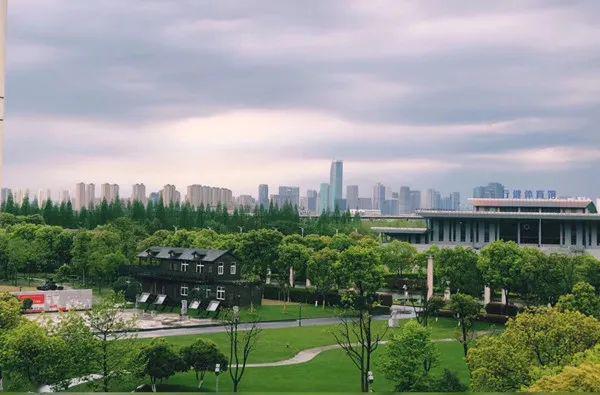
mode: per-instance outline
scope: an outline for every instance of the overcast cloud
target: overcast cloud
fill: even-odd
[[[477,184],[500,180],[508,187],[555,189],[564,194],[598,197],[600,158],[600,2],[594,1],[500,1],[496,2],[428,1],[288,1],[112,0],[9,0],[7,100],[5,182],[12,187],[71,187],[77,181],[119,183],[127,195],[132,183],[143,182],[153,191],[166,183],[176,183],[180,190],[193,183],[229,187],[236,193],[255,193],[258,183],[297,185],[312,188],[328,178],[329,162],[334,158],[345,160],[345,184],[358,183],[365,197],[377,180],[398,190],[401,185],[467,193]]]

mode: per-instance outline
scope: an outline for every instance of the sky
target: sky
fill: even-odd
[[[171,182],[183,192],[189,183],[228,187],[236,194],[257,194],[257,184],[298,185],[303,191],[328,181],[331,159],[345,160],[345,184],[359,184],[361,196],[370,196],[373,183],[382,182],[397,192],[401,185],[469,193],[474,186],[498,180],[510,188],[558,190],[561,195],[600,196],[600,30],[598,1],[326,1],[91,0],[9,0],[7,51],[7,96],[4,171],[5,184],[14,187],[72,189],[76,182],[119,183],[126,196],[134,183],[145,182],[149,192]]]

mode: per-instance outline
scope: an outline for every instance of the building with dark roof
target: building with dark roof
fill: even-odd
[[[426,226],[418,232],[414,229],[394,228],[374,228],[374,230],[387,237],[403,240],[416,244],[448,246],[455,245],[464,245],[480,248],[496,240],[513,241],[519,244],[533,246],[546,249],[567,249],[573,251],[587,251],[596,256],[600,256],[600,216],[595,205],[591,200],[577,199],[503,199],[478,198],[469,200],[473,206],[473,211],[418,210],[417,214],[425,221]]]
[[[141,282],[143,291],[155,295],[166,295],[168,301],[172,304],[178,304],[183,300],[200,302],[205,305],[212,300],[219,300],[223,306],[247,306],[251,304],[260,305],[261,301],[262,290],[258,283],[243,280],[243,266],[235,256],[228,250],[219,250],[188,248],[152,247],[138,254],[139,265],[128,267],[129,274]]]

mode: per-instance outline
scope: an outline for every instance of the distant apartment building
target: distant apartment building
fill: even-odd
[[[181,203],[181,194],[177,190],[175,185],[167,184],[161,191],[161,196],[164,206],[176,205]]]
[[[236,198],[236,203],[237,207],[243,207],[244,209],[251,210],[256,206],[256,200],[250,195],[241,195]]]
[[[0,199],[2,204],[6,203],[6,200],[7,202],[9,196],[12,195],[12,192],[10,188],[2,188],[0,194],[1,194]]]
[[[39,189],[36,198],[38,203],[38,207],[42,208],[43,207],[45,206],[48,200],[52,200],[52,194],[50,189]]]
[[[358,209],[361,210],[372,210],[373,208],[373,202],[371,198],[367,198],[359,197],[358,202]]]
[[[421,191],[417,190],[411,190],[410,192],[410,196],[411,212],[421,209],[421,202],[422,198],[421,195]]]
[[[84,183],[77,183],[75,187],[75,193],[74,191],[75,199],[75,210],[78,211],[87,206],[86,201],[86,184]]]
[[[70,190],[62,190],[60,193],[59,199],[59,203],[62,204],[66,204],[70,202],[71,202]]]
[[[373,187],[372,204],[372,208],[376,210],[382,210],[383,206],[383,202],[386,200],[386,189],[384,185],[380,183],[378,183]]]
[[[233,206],[233,196],[232,191],[226,188],[214,187],[194,184],[187,187],[186,201],[193,207],[199,207],[201,206],[215,208],[219,206],[229,208]]]
[[[96,198],[95,189],[95,184],[91,183],[86,185],[85,190],[85,197],[84,206],[87,208],[93,208],[95,205]]]
[[[287,204],[295,207],[299,207],[300,203],[300,196],[299,187],[293,186],[279,186],[279,193],[272,196],[273,202],[276,205],[281,208]]]
[[[384,215],[388,215],[393,216],[398,215],[400,214],[399,209],[399,200],[397,199],[386,199],[383,203],[381,209],[381,214]]]
[[[132,192],[131,199],[132,203],[134,202],[138,202],[144,205],[145,207],[147,204],[146,186],[142,183],[137,183],[132,186]]]
[[[343,191],[343,161],[337,161],[331,162],[330,173],[330,180],[329,203],[329,210],[335,210],[336,206],[340,209],[339,205],[341,204],[342,197]]]
[[[346,188],[346,200],[347,208],[350,209],[358,209],[359,207],[359,186],[357,185],[348,185]]]
[[[441,205],[441,193],[434,189],[427,189],[423,197],[422,204],[422,208],[428,210],[438,209]]]
[[[161,192],[153,192],[149,194],[148,200],[149,204],[150,202],[154,205],[156,205],[158,204],[161,197]]]
[[[269,206],[269,188],[267,184],[260,184],[258,188],[258,204],[264,208],[266,210]]]
[[[400,189],[398,196],[399,204],[399,213],[402,214],[411,213],[412,211],[411,192],[409,187],[407,186],[401,186]]]
[[[114,203],[119,197],[119,185],[115,184],[114,184],[105,183],[101,185],[101,194],[100,199],[101,201],[105,201],[109,204]]]

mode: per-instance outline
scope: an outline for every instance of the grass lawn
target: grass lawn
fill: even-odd
[[[341,313],[341,310],[333,307],[325,307],[324,310],[321,306],[317,307],[311,304],[288,303],[285,307],[281,301],[263,300],[263,304],[254,309],[255,314],[257,314],[260,321],[274,321],[295,320],[299,319],[301,313],[302,319],[335,317]],[[249,308],[245,308],[240,310],[240,319],[245,322],[252,320],[252,314]]]
[[[288,391],[301,392],[359,392],[360,386],[357,369],[341,350],[332,350],[323,353],[308,363],[292,366],[265,368],[248,368],[241,386],[241,391],[264,392]],[[251,356],[250,361],[254,363],[275,361],[290,358],[301,350],[335,343],[331,333],[335,326],[320,326],[269,330],[264,330],[261,335],[257,349]],[[456,372],[464,383],[468,383],[469,373],[463,358],[462,347],[457,341],[435,343],[441,355],[439,365],[434,369],[434,373],[440,372],[445,368]],[[181,392],[198,391],[194,374],[190,372],[177,374],[159,386],[161,392]],[[209,334],[201,336],[166,337],[167,341],[178,348],[188,344],[201,337],[214,341],[224,351],[228,350],[226,334]],[[454,338],[457,327],[455,321],[448,319],[441,319],[430,324],[433,339],[443,339]],[[114,390],[127,392],[143,383],[149,383],[149,379],[128,378],[119,383],[115,383]],[[377,366],[374,366],[375,382],[375,391],[393,391],[393,384],[387,381]],[[215,375],[207,375],[202,391],[210,392],[215,391]],[[220,377],[220,391],[231,391],[231,382],[227,372]],[[501,327],[495,327],[488,324],[477,324],[476,329],[480,331],[501,330]],[[375,325],[382,329],[387,323],[379,320]],[[72,389],[76,391],[85,391],[87,387],[82,386]],[[137,341],[148,342],[149,338]]]
[[[36,290],[36,287],[43,284],[45,282],[40,278],[36,277],[32,277],[31,282],[30,282],[28,277],[18,276],[16,283],[12,280],[6,280],[4,279],[0,280],[0,292],[8,292],[27,291],[31,291]]]

